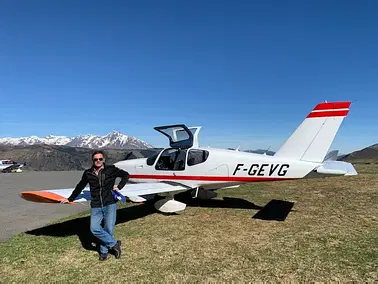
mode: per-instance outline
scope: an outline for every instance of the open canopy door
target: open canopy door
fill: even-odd
[[[200,127],[189,128],[183,124],[176,124],[178,125],[159,126],[153,128],[163,134],[169,138],[170,147],[175,148],[189,148],[193,146],[198,146],[198,132],[200,128]]]

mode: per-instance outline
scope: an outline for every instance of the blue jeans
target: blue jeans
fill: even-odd
[[[91,208],[90,229],[93,235],[100,240],[100,253],[103,254],[108,252],[108,248],[112,247],[118,242],[114,239],[113,235],[115,227],[116,220],[117,204],[111,204],[100,208]],[[102,220],[104,220],[104,229],[101,225]]]

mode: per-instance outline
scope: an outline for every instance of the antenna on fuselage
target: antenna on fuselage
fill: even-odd
[[[263,155],[267,155],[267,153],[271,147],[270,145],[267,150],[263,153]]]

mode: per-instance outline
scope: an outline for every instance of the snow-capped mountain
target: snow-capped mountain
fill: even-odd
[[[67,137],[63,136],[58,136],[50,135],[43,138],[42,138],[35,136],[26,137],[14,138],[0,138],[0,144],[11,145],[19,145],[24,146],[28,145],[41,144],[65,145],[71,141],[71,139]]]
[[[58,136],[50,135],[43,138],[35,136],[15,138],[0,138],[0,144],[5,145],[18,145],[22,146],[39,144],[58,145],[64,145],[73,147],[94,148],[99,149],[103,148],[112,149],[135,149],[152,148],[151,145],[141,140],[131,136],[128,136],[118,131],[114,131],[104,136],[90,135],[86,135],[74,137]]]
[[[145,142],[132,136],[128,136],[118,131],[114,131],[104,136],[88,135],[74,137],[65,145],[74,147],[95,148],[112,148],[121,149],[125,148],[129,149],[134,148],[134,149],[147,148],[152,148],[152,146]]]

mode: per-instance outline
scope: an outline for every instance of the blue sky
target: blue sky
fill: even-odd
[[[115,129],[137,137],[157,146],[166,146],[166,139],[154,130],[153,126],[180,123],[203,126],[200,137],[201,144],[216,147],[267,148],[278,149],[316,104],[323,101],[353,101],[351,111],[341,128],[331,148],[349,152],[378,142],[378,16],[378,1],[146,1],[22,1],[4,0],[0,5],[0,137],[9,136],[13,137],[34,135],[43,136],[50,134],[71,136],[91,133],[103,135]]]

